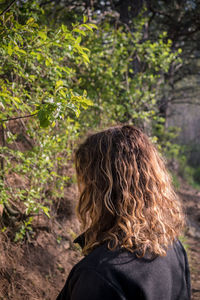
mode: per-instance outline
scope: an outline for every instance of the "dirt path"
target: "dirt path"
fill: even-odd
[[[191,276],[192,296],[192,300],[200,300],[200,193],[190,187],[185,185],[179,193],[184,205],[185,211],[187,218],[188,228],[186,234],[185,245],[187,248],[188,257],[190,266]]]

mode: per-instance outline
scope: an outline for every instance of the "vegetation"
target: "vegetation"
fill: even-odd
[[[88,31],[92,31],[96,26],[92,24],[75,24],[69,29],[63,24],[54,30],[43,23],[43,12],[37,3],[33,1],[31,9],[15,5],[15,9],[4,14],[1,18],[1,87],[0,96],[2,109],[0,114],[1,124],[1,137],[2,141],[1,152],[1,187],[0,198],[1,204],[5,206],[7,213],[23,221],[21,228],[15,239],[22,238],[25,232],[25,228],[29,229],[32,217],[41,210],[49,217],[49,203],[47,195],[47,191],[51,185],[51,199],[57,195],[62,196],[63,186],[68,179],[66,175],[61,176],[61,165],[63,169],[67,162],[73,141],[79,126],[76,120],[80,113],[81,108],[85,109],[93,103],[86,97],[86,91],[79,89],[79,93],[73,89],[73,82],[76,78],[75,65],[89,64],[88,49],[80,45],[82,32],[86,35]],[[17,187],[8,181],[12,175],[22,183]],[[28,145],[24,151],[18,147],[20,142]],[[34,7],[38,13],[33,17],[31,12]],[[21,211],[21,205],[16,204],[20,202],[24,203]],[[14,211],[9,206],[14,206]],[[46,129],[48,125],[52,126]]]
[[[0,180],[0,202],[6,216],[3,225],[3,231],[9,226],[15,226],[13,238],[17,241],[23,239],[28,231],[32,233],[31,223],[35,215],[43,213],[50,217],[53,206],[63,196],[64,190],[71,180],[66,171],[78,136],[83,135],[85,131],[118,123],[133,123],[142,127],[152,135],[152,139],[171,161],[180,155],[180,147],[173,142],[178,133],[176,128],[165,127],[166,115],[161,110],[161,95],[166,89],[166,79],[182,62],[180,44],[176,47],[168,32],[161,27],[153,37],[146,30],[150,23],[151,15],[148,7],[140,7],[137,16],[129,15],[129,23],[114,13],[116,9],[101,11],[103,7],[90,9],[87,17],[83,2],[76,1],[74,8],[70,13],[66,2],[62,10],[51,1],[14,1],[8,8],[6,3],[1,3],[2,12],[0,23],[1,40],[0,51],[0,106],[1,141],[0,156],[1,161]],[[195,177],[200,176],[197,171]],[[19,184],[12,184],[15,180]]]

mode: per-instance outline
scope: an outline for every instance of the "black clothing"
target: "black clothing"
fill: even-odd
[[[106,244],[100,245],[73,267],[63,289],[56,300],[146,300],[190,300],[190,276],[188,262],[186,253],[180,241],[177,241],[173,246],[169,248],[165,257],[158,256],[152,259],[146,257],[137,259],[136,255],[126,250],[120,249],[112,251],[107,248]],[[79,239],[80,244],[83,242]]]

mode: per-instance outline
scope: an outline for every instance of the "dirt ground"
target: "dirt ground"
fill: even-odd
[[[20,244],[11,242],[9,236],[9,232],[2,232],[0,235],[0,300],[9,300],[13,299],[18,300],[54,300],[63,286],[71,267],[81,259],[80,249],[72,243],[79,230],[79,226],[74,214],[74,200],[77,192],[75,187],[71,186],[66,192],[65,196],[57,206],[55,215],[50,219],[43,216],[38,216],[34,221],[33,228],[36,233],[33,239],[29,235],[26,243]],[[192,288],[192,300],[200,300],[200,193],[185,184],[184,184],[179,193],[184,205],[188,221],[188,226],[184,243],[188,254],[191,272]]]
[[[190,267],[191,276],[192,296],[192,300],[200,300],[200,192],[193,189],[184,183],[179,193],[179,195],[183,202],[183,204],[187,218],[188,226],[186,233],[186,236],[184,244],[187,250]]]
[[[80,260],[80,250],[72,243],[77,234],[79,228],[78,223],[74,215],[74,201],[76,193],[76,188],[72,186],[67,191],[64,197],[57,206],[55,215],[50,219],[45,216],[40,216],[36,217],[32,226],[35,233],[34,239],[29,236],[29,240],[22,244],[11,242],[9,237],[9,232],[5,232],[0,234],[0,300],[8,300],[12,299],[19,300],[51,300],[55,299],[65,282],[67,276],[72,266]]]

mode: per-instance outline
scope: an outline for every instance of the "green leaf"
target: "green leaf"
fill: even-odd
[[[66,98],[66,94],[63,90],[62,88],[60,91],[59,89],[59,94],[64,98]]]
[[[66,32],[67,30],[67,26],[63,24],[61,26],[63,32]]]
[[[13,98],[16,102],[21,103],[21,100],[17,97],[13,97]]]
[[[8,54],[11,56],[13,52],[13,50],[10,43],[9,44],[7,50]]]
[[[84,60],[84,62],[89,63],[90,63],[90,61],[88,55],[84,53],[82,53],[82,56]]]
[[[37,115],[38,115],[38,118],[40,122],[40,126],[46,128],[44,127],[48,127],[50,125],[49,114],[48,116],[47,111],[41,110],[40,110]]]
[[[26,50],[25,52],[22,48],[21,50],[17,45],[16,47],[15,45],[14,50],[18,52],[26,55]]]
[[[38,34],[44,41],[47,39],[47,36],[45,32],[41,31],[39,31]]]
[[[84,98],[83,103],[84,103],[88,106],[92,106],[93,104],[93,103],[90,99]]]
[[[92,23],[88,23],[89,26],[93,28],[98,29],[97,25],[96,25]]]
[[[37,53],[37,59],[38,61],[42,61],[44,59],[43,55],[39,53],[38,55]]]
[[[28,19],[26,23],[27,25],[33,23],[34,23],[35,19],[32,17]]]
[[[73,31],[78,33],[84,36],[86,36],[86,35],[85,31],[81,30],[82,29],[75,28]]]
[[[50,218],[49,209],[48,207],[42,206],[42,209],[46,216],[47,214],[48,218]]]
[[[62,80],[58,80],[56,83],[55,88],[56,89],[61,86],[63,86],[63,81]]]
[[[83,23],[86,23],[88,19],[88,18],[85,14],[83,17]]]
[[[91,26],[87,24],[83,24],[80,26],[84,27],[90,31],[93,32],[93,30]]]
[[[53,62],[52,58],[48,57],[47,59],[46,57],[45,64],[47,67],[53,64]]]

